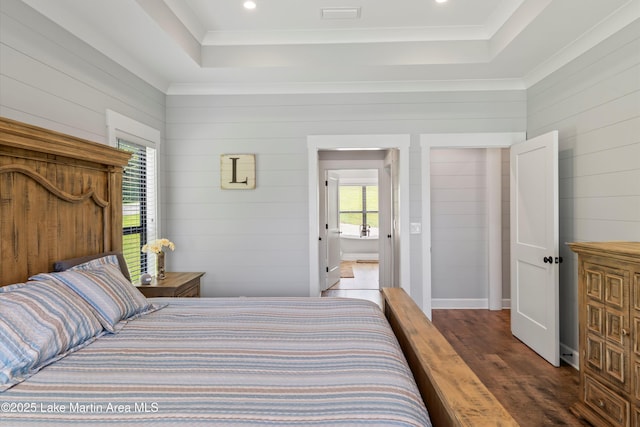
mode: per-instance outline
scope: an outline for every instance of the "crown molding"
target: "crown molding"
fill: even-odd
[[[397,93],[420,92],[493,91],[526,90],[523,79],[489,79],[487,80],[444,80],[402,81],[340,82],[278,83],[176,83],[170,85],[167,91],[167,95],[239,95],[258,94],[262,95],[285,94],[310,94],[363,93]]]
[[[524,76],[523,80],[527,88],[534,85],[596,46],[603,41],[612,36],[627,26],[640,19],[640,0],[630,0],[630,1],[607,17],[573,42],[553,55]]]

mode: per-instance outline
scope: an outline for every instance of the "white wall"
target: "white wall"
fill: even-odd
[[[640,21],[629,26],[532,87],[527,92],[527,123],[528,137],[533,137],[555,129],[559,130],[559,161],[560,231],[561,253],[564,259],[560,272],[560,289],[561,343],[572,349],[578,349],[577,283],[577,257],[562,243],[574,241],[629,240],[640,241]]]
[[[485,149],[449,149],[433,148],[431,152],[431,186],[432,296],[435,300],[465,298],[474,299],[484,299],[488,298],[487,239]],[[469,290],[469,283],[474,283],[473,289]],[[434,306],[438,305],[434,300]]]
[[[41,15],[19,0],[1,0],[0,8],[0,115],[101,143],[107,143],[106,110],[110,109],[159,130],[164,132],[165,95]]]
[[[486,306],[488,295],[488,270],[487,247],[488,243],[487,208],[486,149],[459,149],[433,148],[431,152],[431,186],[432,296],[434,300],[434,308],[447,304],[446,300],[461,299],[483,300]],[[474,283],[473,288],[469,290],[469,283]]]
[[[489,295],[489,280],[487,196],[486,148],[433,148],[430,155],[431,167],[431,217],[432,295],[434,308],[446,308],[457,307],[464,308],[487,307]],[[510,296],[509,259],[510,255],[509,244],[509,150],[503,148],[501,166],[502,228],[502,299],[508,303]]]
[[[203,295],[308,295],[308,255],[307,135],[340,134],[412,134],[410,169],[410,221],[421,221],[420,153],[419,135],[425,133],[470,132],[511,132],[524,130],[526,113],[524,91],[498,92],[457,92],[366,94],[220,96],[169,96],[167,100],[167,188],[165,194],[168,233],[180,248],[189,248],[172,253],[172,261],[183,270],[207,270],[203,282]],[[255,153],[257,157],[257,189],[252,191],[224,191],[219,188],[219,156],[223,153]],[[421,235],[411,235],[411,288],[415,300],[422,301]]]

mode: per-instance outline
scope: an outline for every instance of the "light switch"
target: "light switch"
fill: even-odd
[[[421,234],[421,223],[410,223],[410,234]]]

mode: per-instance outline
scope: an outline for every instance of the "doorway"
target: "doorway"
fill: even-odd
[[[500,310],[508,303],[509,289],[509,211],[504,208],[509,202],[509,149],[463,148],[438,148],[431,148],[429,171],[431,180],[431,220],[432,298],[434,308],[462,309],[485,308]]]
[[[445,148],[453,148],[496,149],[509,148],[514,144],[525,140],[527,135],[523,132],[515,132],[511,133],[441,134],[421,134],[421,161],[423,174],[421,182],[422,186],[422,219],[423,225],[422,242],[423,248],[429,248],[422,258],[423,281],[422,308],[426,315],[431,319],[432,301],[432,259],[431,252],[433,235],[431,230],[432,220],[431,213],[432,209],[431,176],[430,170],[432,149]]]
[[[381,284],[388,286],[390,282],[389,274],[391,261],[391,244],[390,179],[384,176],[380,179],[379,174],[386,173],[382,166],[386,152],[380,151],[375,153],[379,157],[380,169],[327,169],[326,165],[334,162],[323,159],[328,152],[321,152],[320,169],[326,173],[325,190],[326,246],[327,279],[323,291],[366,291],[379,290]],[[356,152],[349,154],[358,158],[374,153],[367,151],[360,154]],[[355,166],[362,162],[373,163],[377,160],[359,160],[351,160]],[[321,209],[320,215],[322,224],[323,213]],[[380,181],[385,182],[384,186],[379,185]],[[334,154],[344,154],[339,151]]]
[[[321,150],[319,154],[319,212],[318,210],[320,236],[319,245],[320,280],[321,292],[331,288],[339,288],[378,290],[383,286],[388,287],[392,286],[393,257],[392,200],[391,168],[384,167],[389,157],[389,150],[351,150],[347,151]]]
[[[387,150],[388,161],[393,163],[393,167],[384,168],[392,178],[392,194],[391,204],[392,226],[391,235],[393,250],[390,285],[404,288],[410,295],[411,289],[409,255],[410,250],[408,226],[400,227],[401,224],[409,224],[409,197],[399,197],[400,190],[408,192],[409,186],[409,151],[410,139],[409,135],[315,135],[307,137],[308,149],[309,191],[309,272],[310,296],[320,296],[326,271],[322,269],[324,254],[323,248],[324,224],[320,225],[320,216],[322,201],[321,194],[320,155],[322,151],[336,152],[341,151],[374,151]]]
[[[558,266],[552,262],[554,256],[558,264],[558,172],[558,131],[552,131],[528,140],[524,133],[501,134],[446,134],[421,136],[423,171],[430,171],[432,151],[439,147],[456,148],[486,148],[488,153],[492,149],[510,147],[510,196],[509,200],[510,216],[510,267],[511,317],[512,333],[555,366],[559,366],[558,287]],[[431,248],[433,242],[431,210],[431,173],[423,173],[423,218],[426,224],[423,242],[424,247]],[[432,254],[430,250],[423,260],[423,266],[425,289],[423,310],[431,318],[432,298]]]

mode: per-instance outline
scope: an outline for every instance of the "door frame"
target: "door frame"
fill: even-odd
[[[399,153],[398,173],[399,177],[399,197],[400,249],[399,263],[400,279],[399,286],[411,296],[410,263],[409,218],[409,160],[410,134],[390,134],[388,135],[311,135],[307,137],[308,158],[309,232],[309,296],[320,296],[321,290],[320,281],[319,238],[321,234],[319,227],[319,199],[320,195],[319,180],[319,158],[318,151],[323,150],[334,150],[397,149]]]
[[[526,132],[507,132],[503,133],[458,133],[436,134],[420,134],[421,158],[421,167],[422,175],[421,179],[422,197],[422,243],[422,309],[430,320],[432,316],[432,304],[431,249],[432,245],[431,224],[431,178],[430,169],[432,148],[508,148],[512,145],[526,140]]]

